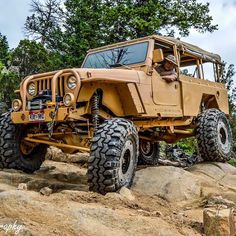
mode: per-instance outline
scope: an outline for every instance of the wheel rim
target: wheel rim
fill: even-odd
[[[231,152],[230,151],[231,146],[230,141],[230,135],[227,124],[225,124],[225,122],[221,120],[218,123],[217,131],[218,135],[218,143],[219,143],[221,148],[224,152],[225,153]]]
[[[145,140],[141,140],[140,143],[140,150],[143,156],[145,156],[147,158],[152,158],[153,151],[154,151],[153,145],[154,144],[149,141]]]
[[[131,140],[127,140],[124,145],[124,147],[122,151],[120,160],[119,177],[119,181],[123,187],[129,185],[130,182],[132,178],[134,167],[134,157],[135,153],[134,146],[133,142]]]

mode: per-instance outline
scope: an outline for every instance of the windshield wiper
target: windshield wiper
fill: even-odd
[[[116,63],[114,64],[110,64],[109,67],[112,68],[120,67],[124,67],[128,69],[132,69],[132,68],[128,66],[121,63]]]

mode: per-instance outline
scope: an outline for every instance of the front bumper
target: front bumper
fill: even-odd
[[[55,111],[55,108],[48,108],[43,110],[45,117],[46,118],[42,121],[30,121],[29,116],[30,118],[30,111],[24,111],[12,112],[11,115],[12,122],[15,124],[20,124],[37,123],[41,123],[46,122],[44,123],[51,122],[52,120],[52,118]],[[66,120],[66,119],[69,115],[69,108],[63,107],[61,108],[59,108],[56,114],[55,121],[60,122]],[[37,112],[37,110],[34,110],[34,112]]]

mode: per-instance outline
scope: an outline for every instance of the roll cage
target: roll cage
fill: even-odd
[[[149,68],[153,66],[153,53],[155,49],[160,49],[163,53],[163,57],[167,56],[168,54],[172,54],[176,57],[178,64],[177,72],[179,75],[186,74],[192,77],[202,79],[207,79],[204,72],[204,64],[208,63],[212,64],[212,70],[215,82],[220,82],[221,80],[223,64],[219,55],[211,53],[200,48],[196,46],[176,39],[171,37],[167,37],[156,35],[151,36],[124,42],[118,43],[94,49],[88,51],[88,53],[81,67],[85,67],[87,59],[91,54],[104,52],[112,49],[113,50],[139,44],[142,42],[149,42],[148,51],[146,55],[146,59],[142,62],[128,65],[132,68],[144,70],[148,73],[150,72]],[[195,67],[194,73],[190,74],[182,69],[186,67]]]

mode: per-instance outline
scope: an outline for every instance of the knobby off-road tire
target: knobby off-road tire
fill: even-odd
[[[0,168],[10,168],[14,169],[23,170],[24,172],[31,173],[39,169],[43,161],[44,161],[47,150],[47,145],[38,145],[32,150],[30,154],[26,155],[22,154],[20,147],[21,142],[23,139],[26,130],[26,126],[20,125],[16,125],[11,122],[10,112],[0,115]]]
[[[116,118],[107,120],[101,125],[99,127],[95,135],[92,140],[90,157],[88,161],[88,176],[89,190],[103,194],[116,191],[123,186],[130,187],[132,184],[137,164],[139,146],[138,137],[138,133],[135,127],[131,122],[124,119]]]
[[[139,148],[139,153],[138,164],[141,165],[157,165],[160,153],[160,146],[158,142],[152,142],[142,139],[140,139]]]
[[[232,133],[229,121],[224,113],[216,109],[208,109],[198,116],[196,122],[196,127],[195,131],[198,144],[199,151],[203,159],[207,161],[212,161],[225,162],[231,159],[232,152]]]

